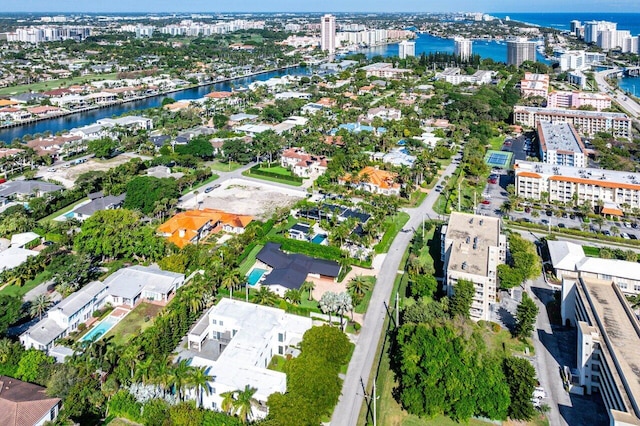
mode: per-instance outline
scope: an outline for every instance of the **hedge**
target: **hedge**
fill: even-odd
[[[269,236],[268,241],[275,243],[281,244],[281,248],[285,251],[299,253],[314,257],[330,260],[339,261],[344,258],[342,251],[338,248],[330,246],[325,246],[308,242],[290,239],[280,236]]]
[[[259,164],[252,167],[251,168],[249,173],[252,174],[264,176],[292,182],[300,183],[304,182],[302,178],[295,176],[289,176],[277,173],[275,173],[259,169],[261,166]]]

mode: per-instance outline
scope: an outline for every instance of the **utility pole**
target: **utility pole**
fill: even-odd
[[[376,393],[376,381],[377,377],[374,377],[373,384],[373,396],[372,394],[373,402],[373,426],[377,426],[377,413],[376,402],[377,398]]]
[[[396,294],[395,307],[395,319],[396,327],[399,327],[399,293],[397,290]]]

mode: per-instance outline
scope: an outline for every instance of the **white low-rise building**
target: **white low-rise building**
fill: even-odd
[[[189,350],[180,352],[179,359],[191,358],[190,365],[196,367],[208,367],[207,372],[213,379],[209,384],[210,393],[201,395],[201,407],[220,411],[223,399],[221,395],[226,392],[243,391],[247,385],[257,390],[253,396],[259,404],[252,408],[251,419],[258,419],[266,417],[267,413],[266,401],[270,395],[276,392],[285,393],[287,388],[286,374],[267,369],[274,355],[296,355],[298,351],[297,346],[301,341],[304,333],[312,327],[311,318],[287,314],[284,310],[252,304],[237,300],[223,299],[203,316],[190,331],[187,338]],[[188,398],[196,399],[195,392],[189,391]]]

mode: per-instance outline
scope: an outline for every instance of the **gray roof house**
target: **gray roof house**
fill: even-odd
[[[38,197],[50,192],[53,192],[64,189],[62,186],[47,182],[31,180],[18,180],[14,181],[11,181],[0,184],[0,197],[11,198],[20,198],[18,199],[26,198],[32,195]]]
[[[168,301],[170,295],[183,285],[185,278],[184,274],[181,274],[162,270],[156,267],[148,267],[137,265],[131,267],[120,269],[108,277],[105,281],[113,305],[127,305],[132,307],[141,299],[161,301]]]
[[[124,202],[126,193],[116,196],[111,195],[92,198],[91,201],[76,208],[73,212],[73,218],[80,220],[86,220],[98,211],[102,210],[115,209],[120,208]]]
[[[335,279],[339,275],[341,267],[337,262],[333,261],[315,258],[300,254],[287,254],[280,249],[280,244],[272,243],[267,243],[257,255],[257,259],[272,268],[272,271],[261,281],[260,285],[265,285],[281,296],[289,289],[299,289],[310,274],[316,277],[326,277]]]

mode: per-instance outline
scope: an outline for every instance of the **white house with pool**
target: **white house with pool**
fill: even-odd
[[[296,356],[299,352],[296,346],[300,343],[305,332],[313,326],[311,318],[288,314],[282,309],[257,305],[238,300],[224,299],[205,313],[190,331],[187,337],[187,349],[181,344],[178,349],[178,359],[190,359],[190,365],[206,367],[208,375],[214,379],[209,382],[209,394],[202,393],[200,402],[202,407],[221,411],[222,393],[243,390],[247,385],[257,389],[253,397],[259,402],[252,410],[251,419],[258,419],[266,417],[267,413],[266,401],[270,395],[276,392],[286,393],[286,374],[267,368],[274,355],[289,355]],[[190,390],[187,396],[192,399],[196,398],[195,390]]]
[[[116,325],[129,309],[134,307],[143,300],[165,303],[185,281],[185,275],[161,270],[154,266],[147,267],[138,265],[117,270],[103,282],[97,281],[92,282],[66,298],[56,305],[50,308],[43,319],[39,321],[20,336],[20,341],[26,349],[34,348],[49,352],[53,347],[56,340],[67,336],[78,329],[79,324],[87,322],[92,317],[93,313],[109,303],[115,306],[121,306],[127,309],[117,309],[109,316],[96,325],[87,335],[92,338],[99,338]]]

